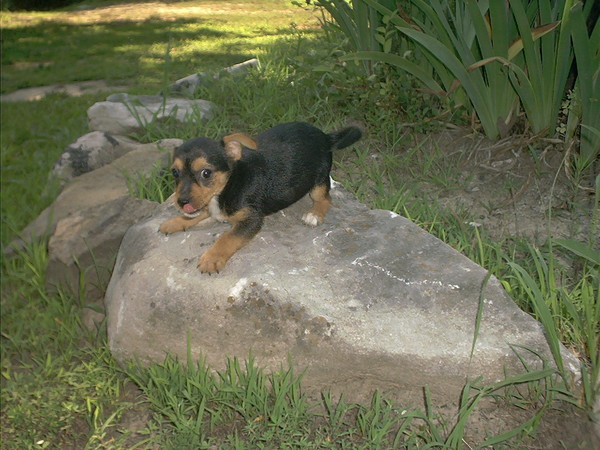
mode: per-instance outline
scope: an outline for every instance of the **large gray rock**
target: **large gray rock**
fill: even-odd
[[[46,209],[19,234],[25,239],[53,234],[58,221],[86,209],[100,206],[115,199],[129,195],[127,183],[128,177],[138,173],[142,174],[147,173],[158,164],[166,164],[172,150],[184,141],[177,139],[165,139],[151,144],[140,144],[136,149],[129,152],[109,164],[91,172],[86,173],[76,178],[65,187],[53,203]]]
[[[163,204],[151,218],[131,227],[124,237],[105,299],[107,309],[109,343],[114,356],[121,362],[132,359],[162,361],[167,352],[185,359],[188,333],[193,356],[204,355],[211,366],[222,369],[226,356],[248,357],[250,350],[260,364],[277,370],[290,354],[295,364],[308,370],[304,379],[307,389],[345,391],[348,398],[364,400],[375,387],[418,402],[424,385],[429,385],[433,392],[455,401],[466,377],[484,376],[488,380],[502,379],[507,372],[523,372],[510,344],[527,346],[552,359],[540,324],[516,306],[493,276],[485,285],[486,271],[406,219],[388,211],[370,210],[339,188],[332,190],[334,205],[323,225],[310,229],[299,221],[311,202],[306,198],[288,209],[267,218],[263,229],[247,246],[234,255],[220,274],[209,276],[197,271],[197,259],[229,225],[214,223],[201,224],[185,232],[166,236],[158,232],[159,224],[178,213],[171,204]],[[484,289],[485,304],[474,355],[470,356],[480,295]],[[575,368],[577,360],[567,354],[567,361]]]
[[[192,100],[181,98],[164,97],[159,95],[153,96],[146,95],[134,96],[126,94],[116,94],[109,96],[107,101],[97,103],[91,106],[87,112],[90,130],[106,132],[115,135],[126,135],[141,131],[148,124],[155,120],[175,119],[181,122],[200,121],[211,117],[216,107],[213,103],[205,100]]]
[[[123,237],[129,227],[155,210],[157,203],[124,195],[100,205],[76,211],[57,222],[55,230],[48,243],[48,264],[46,278],[51,284],[70,287],[75,293],[85,286],[87,301],[101,299],[110,278],[115,258]],[[85,273],[84,286],[80,286],[80,271]]]
[[[101,286],[106,284],[122,238],[129,226],[142,218],[155,208],[156,204],[148,201],[131,198],[128,186],[128,180],[137,175],[149,174],[156,166],[164,166],[170,158],[171,151],[183,141],[179,139],[166,139],[152,144],[141,144],[116,160],[93,171],[85,173],[70,181],[52,204],[47,208],[20,233],[21,239],[12,243],[12,247],[19,247],[25,241],[44,236],[50,236],[47,281],[51,284],[62,284],[77,292],[80,271],[85,273],[86,288],[90,297],[98,297],[101,293]]]

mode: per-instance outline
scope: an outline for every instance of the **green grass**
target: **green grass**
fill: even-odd
[[[82,329],[79,317],[82,307],[81,300],[73,293],[62,291],[49,293],[45,284],[45,272],[47,264],[47,250],[44,242],[33,242],[25,247],[15,258],[4,258],[2,265],[2,344],[1,348],[2,372],[2,423],[1,440],[3,448],[55,448],[78,443],[85,444],[99,423],[98,416],[104,420],[105,413],[114,409],[119,400],[119,393],[123,380],[106,346],[97,345],[95,337]]]
[[[3,33],[2,72],[2,94],[21,88],[59,83],[102,79],[114,84],[126,84],[135,93],[154,93],[162,87],[166,51],[170,52],[169,81],[173,81],[196,72],[216,70],[264,54],[266,48],[277,40],[297,33],[289,24],[294,22],[308,29],[303,33],[311,33],[310,26],[316,31],[317,22],[301,9],[279,0],[263,0],[259,2],[244,0],[229,4],[224,1],[198,1],[178,2],[177,8],[192,8],[182,14],[154,11],[155,6],[144,9],[143,2],[136,12],[124,11],[107,19],[102,17],[94,19],[94,9],[78,10],[74,7],[68,8],[66,13],[49,12],[39,13],[1,13]],[[90,4],[98,7],[116,2],[95,1]]]
[[[48,291],[45,284],[46,242],[33,243],[11,258],[2,258],[2,415],[1,440],[3,448],[124,448],[154,446],[165,448],[223,446],[227,448],[293,447],[302,448],[411,448],[426,446],[456,448],[469,432],[468,420],[483,400],[496,399],[530,412],[530,418],[517,427],[488,438],[495,445],[516,445],[534,434],[541,415],[558,399],[589,408],[597,394],[593,381],[598,374],[599,274],[592,243],[554,242],[550,248],[511,238],[499,243],[490,239],[484,230],[470,225],[469,211],[448,211],[419,189],[420,183],[431,183],[452,191],[465,183],[450,164],[444,164],[442,149],[425,153],[423,140],[406,144],[407,137],[397,124],[419,122],[426,108],[405,92],[412,80],[365,80],[330,56],[336,48],[314,29],[290,28],[288,22],[306,23],[308,13],[268,0],[244,3],[244,11],[233,11],[227,2],[181,2],[211,8],[197,17],[158,23],[154,20],[74,25],[64,13],[3,14],[3,88],[7,91],[20,87],[103,77],[110,81],[126,81],[136,93],[156,93],[166,83],[199,70],[211,71],[259,55],[262,67],[243,80],[225,78],[197,94],[222,106],[222,112],[201,127],[171,123],[150,124],[139,140],[151,141],[164,137],[188,138],[201,134],[216,137],[232,131],[254,132],[284,120],[308,120],[330,130],[352,118],[362,120],[372,132],[359,147],[336,154],[335,176],[366,203],[404,215],[494,273],[520,306],[544,322],[547,330],[554,331],[553,345],[563,342],[582,358],[584,389],[582,398],[576,398],[548,366],[488,387],[475,380],[466,384],[462,403],[451,418],[438,416],[426,393],[425,408],[407,408],[375,393],[369,405],[350,404],[325,391],[320,399],[308,399],[302,391],[302,376],[287,368],[268,374],[252,361],[229,360],[225,371],[213,372],[202,360],[183,363],[170,358],[146,368],[133,365],[122,371],[110,357],[102,328],[95,334],[83,330],[79,316],[85,304],[85,292]],[[75,98],[55,95],[34,103],[2,104],[2,247],[58,194],[58,186],[47,180],[48,172],[63,149],[86,131],[85,110],[104,95]],[[150,180],[132,176],[129,183],[138,196],[160,200],[170,193],[172,181],[158,169]],[[150,408],[152,414],[144,429],[135,433],[119,432],[121,417],[137,408]],[[47,68],[17,69],[15,62],[53,61]],[[123,396],[124,387],[133,383],[143,392],[135,402]],[[95,51],[73,50],[77,35]],[[597,226],[599,189],[593,212]],[[47,45],[39,46],[40,35],[47,33]]]
[[[302,391],[302,375],[296,375],[290,366],[268,374],[256,366],[251,354],[243,363],[236,358],[227,360],[226,369],[215,374],[202,359],[184,364],[170,357],[147,368],[132,365],[126,370],[147,397],[154,414],[150,437],[144,441],[145,445],[157,445],[163,448],[179,448],[184,445],[193,448],[346,448],[361,449],[384,448],[420,448],[424,446],[446,448],[459,448],[464,439],[469,417],[484,399],[490,399],[501,394],[505,388],[524,384],[535,385],[546,393],[550,392],[544,385],[551,385],[554,370],[546,367],[491,385],[482,385],[479,379],[467,383],[463,392],[461,404],[455,418],[449,420],[433,412],[429,400],[429,393],[425,392],[428,409],[410,408],[404,410],[375,390],[369,405],[346,403],[342,395],[336,399],[330,392],[324,392],[319,400],[309,399]],[[543,404],[523,425],[487,439],[481,446],[499,444],[517,438],[517,442],[532,434],[532,425],[552,403],[554,397],[538,393],[535,398]],[[512,401],[523,396],[515,392],[502,394],[503,398]]]

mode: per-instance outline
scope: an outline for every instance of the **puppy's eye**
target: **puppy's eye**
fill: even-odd
[[[175,179],[178,179],[180,175],[180,171],[176,168],[172,168],[171,171],[172,174]]]
[[[202,178],[207,179],[212,175],[212,171],[209,169],[203,169],[200,174]]]

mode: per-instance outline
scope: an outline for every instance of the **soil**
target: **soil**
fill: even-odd
[[[404,159],[396,178],[417,188],[421,195],[463,216],[470,217],[469,225],[483,228],[494,241],[517,237],[527,238],[536,244],[543,244],[548,237],[589,239],[592,223],[594,203],[594,174],[600,173],[600,160],[582,177],[576,180],[570,170],[572,154],[562,148],[562,142],[516,136],[493,142],[470,130],[461,128],[434,132],[428,135],[415,135],[399,146],[394,158]],[[365,167],[355,166],[356,171],[345,169],[339,167],[333,171],[333,177],[340,180],[360,176]],[[340,159],[341,165],[350,167],[356,160],[355,155],[347,151]],[[390,153],[384,150],[368,155],[375,161],[388,159]],[[417,147],[419,151],[407,157],[411,149]],[[366,194],[367,200],[376,200],[375,195]]]
[[[437,147],[443,148],[442,143],[448,139],[446,149],[453,149],[457,159],[456,165],[464,184],[458,193],[432,188],[431,193],[437,193],[442,204],[453,209],[464,207],[471,212],[475,221],[480,224],[497,240],[511,236],[526,237],[543,244],[547,237],[581,238],[585,240],[589,236],[594,198],[592,173],[598,173],[600,166],[597,160],[595,170],[588,171],[587,176],[575,180],[569,168],[571,164],[570,153],[564,151],[561,143],[555,143],[533,138],[511,137],[495,143],[474,134],[461,130],[451,133],[442,133]]]

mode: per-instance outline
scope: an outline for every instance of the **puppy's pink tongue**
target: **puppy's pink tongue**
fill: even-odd
[[[196,210],[192,205],[188,203],[183,206],[183,211],[186,213],[194,213]]]

